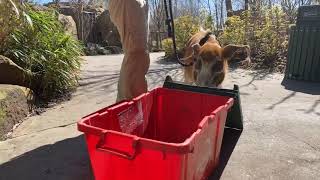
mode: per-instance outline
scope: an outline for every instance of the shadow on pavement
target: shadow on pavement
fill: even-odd
[[[94,180],[87,151],[86,150],[85,140],[83,135],[77,137],[64,140],[51,145],[45,145],[15,158],[10,161],[0,165],[0,180],[66,180]],[[219,166],[215,170],[209,178],[209,180],[213,180],[220,179],[221,176],[236,145],[241,134],[241,131],[229,129],[225,129],[221,150]]]
[[[285,89],[297,92],[299,92],[314,95],[320,95],[320,83],[310,82],[300,81],[284,79],[283,80],[281,84],[281,85],[285,87]]]
[[[292,92],[285,97],[282,98],[282,99],[275,103],[269,106],[267,109],[270,110],[274,109],[275,107],[281,104],[286,102],[288,100],[294,97],[295,97],[296,93],[294,90],[293,92]]]
[[[86,148],[84,137],[82,135],[77,137],[63,140],[50,145],[46,145],[21,155],[15,158],[10,161],[0,165],[0,180],[93,180],[93,177],[91,169],[90,162]]]
[[[154,62],[157,64],[164,65],[170,65],[174,64],[179,65],[176,59],[170,58],[164,56],[157,58],[158,59]]]
[[[237,143],[241,135],[242,131],[231,129],[229,128],[225,128],[224,133],[222,145],[221,149],[219,165],[218,166],[210,176],[208,179],[209,180],[219,180],[224,170]]]
[[[248,74],[248,75],[252,77],[252,78],[249,82],[245,84],[240,86],[241,87],[253,86],[255,90],[258,90],[258,88],[255,84],[254,82],[258,80],[262,80],[266,78],[266,77],[271,74],[269,72],[264,70],[259,70],[261,71],[255,71]]]

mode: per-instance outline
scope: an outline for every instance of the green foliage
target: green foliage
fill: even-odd
[[[222,35],[222,36],[219,37],[220,42],[223,44],[240,44],[245,43],[245,21],[243,20],[238,16],[233,16],[229,18],[228,18],[226,22],[226,27]]]
[[[207,10],[203,9],[204,10],[200,10],[200,18],[199,16],[200,25],[205,29],[210,29],[212,31],[215,29],[214,24],[213,17]]]
[[[162,45],[164,52],[165,50],[165,55],[166,57],[170,57],[173,53],[173,48],[172,44],[173,46],[172,40],[171,38],[167,38],[167,39],[162,40]]]
[[[192,35],[199,31],[200,24],[198,19],[193,18],[195,17],[189,16],[184,16],[177,18],[175,21],[175,32],[177,48],[180,54],[182,52],[187,42],[188,42]],[[173,53],[172,40],[169,38],[162,40],[162,45],[166,55],[166,57],[169,57],[173,55]]]
[[[233,43],[234,44],[246,44],[250,45],[252,52],[252,57],[253,62],[259,64],[259,66],[272,67],[272,68],[280,64],[283,67],[280,67],[279,71],[283,71],[285,62],[282,61],[286,58],[288,39],[288,33],[289,23],[287,20],[288,18],[279,6],[274,6],[270,9],[263,9],[257,12],[245,11],[247,12],[242,13],[241,17],[235,16],[228,18],[226,23],[226,27],[222,35],[217,38],[225,45]]]
[[[214,27],[213,16],[209,15],[205,17],[204,28],[205,29],[215,30],[214,29]]]
[[[24,11],[21,11],[23,8],[21,4],[20,4],[18,0],[1,0],[0,3],[0,22],[1,26],[0,31],[0,51],[5,47],[5,43],[7,39],[9,34],[16,28],[21,24],[22,18],[23,17],[22,12]]]
[[[6,112],[2,109],[0,109],[0,123],[3,123],[1,122],[6,116]]]
[[[45,99],[54,97],[56,95],[72,88],[77,84],[78,74],[80,67],[81,61],[80,57],[82,53],[82,46],[79,42],[69,35],[65,34],[62,26],[58,20],[57,14],[54,10],[44,11],[38,11],[28,8],[28,14],[30,18],[29,20],[34,25],[24,24],[12,32],[8,40],[8,45],[4,54],[12,59],[17,64],[21,67],[33,73],[39,77],[41,83],[38,90],[37,95]]]
[[[184,49],[186,43],[188,42],[192,35],[199,31],[200,23],[198,19],[191,16],[184,16],[177,18],[175,21],[175,32],[177,44],[177,47],[179,51],[183,50],[183,47]]]

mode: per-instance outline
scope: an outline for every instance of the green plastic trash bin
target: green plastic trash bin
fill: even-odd
[[[231,109],[228,113],[226,122],[225,126],[229,128],[240,130],[242,131],[243,129],[243,116],[241,106],[240,94],[238,85],[234,85],[234,89],[221,89],[217,88],[201,87],[189,85],[185,84],[181,82],[173,81],[171,77],[167,76],[163,86],[164,88],[175,89],[200,93],[217,95],[221,96],[232,97],[234,100],[234,104]]]
[[[297,22],[297,26],[313,26],[320,27],[320,5],[314,5],[310,6],[301,6],[298,10]]]
[[[300,7],[298,12],[297,25],[291,26],[290,31],[288,57],[285,76],[287,79],[302,80],[307,81],[320,82],[320,8],[319,4],[314,6],[304,6]]]

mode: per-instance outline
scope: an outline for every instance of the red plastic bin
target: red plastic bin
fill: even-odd
[[[228,97],[205,94],[162,88],[157,88],[136,98],[131,101],[126,101],[108,107],[87,116],[78,122],[78,130],[84,132],[86,138],[87,146],[94,174],[96,180],[197,180],[206,179],[218,163],[221,145],[227,113],[228,109],[233,105],[233,99]]]

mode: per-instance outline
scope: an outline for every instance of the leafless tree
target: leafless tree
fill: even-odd
[[[224,0],[220,0],[220,26],[223,30],[224,22],[224,14],[223,11],[224,13],[224,8],[223,3],[224,5]]]
[[[225,0],[226,4],[227,17],[228,16],[229,17],[233,15],[232,0]]]
[[[162,37],[161,35],[164,30],[166,17],[165,16],[165,12],[164,7],[163,0],[149,0],[150,12],[150,18],[151,20],[150,24],[151,36],[155,37],[157,49],[163,48],[162,47],[162,43],[161,45]],[[151,38],[151,42],[153,39],[154,38]]]
[[[289,20],[292,24],[295,20],[295,19],[297,12],[298,7],[302,5],[310,5],[312,2],[312,0],[281,0],[281,6],[284,12],[288,15],[289,19]]]
[[[245,5],[244,9],[247,10],[249,10],[249,0],[245,0]]]

